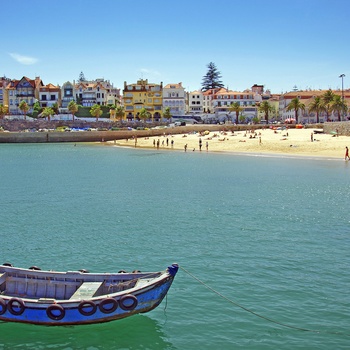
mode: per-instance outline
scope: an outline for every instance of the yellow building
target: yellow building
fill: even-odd
[[[148,79],[139,79],[136,84],[128,84],[124,81],[123,98],[125,115],[125,119],[132,120],[140,120],[139,113],[144,107],[148,113],[149,111],[150,119],[158,121],[161,117],[162,107],[162,99],[163,83],[158,84],[148,83]]]

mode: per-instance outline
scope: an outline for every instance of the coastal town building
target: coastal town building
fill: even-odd
[[[310,104],[314,101],[315,97],[320,97],[325,94],[328,90],[309,90],[305,91],[294,91],[286,93],[280,96],[279,101],[279,116],[282,121],[295,119],[295,111],[293,110],[288,111],[287,108],[293,99],[298,98],[305,106],[305,110],[298,110],[298,122],[303,123],[316,123],[317,116],[315,112],[310,112],[308,108]],[[330,115],[327,120],[327,116],[324,111],[319,113],[319,122],[334,121],[338,121],[338,117],[334,111]],[[350,103],[350,90],[341,91],[337,90],[332,90],[334,94],[344,97],[344,101],[349,107]],[[348,113],[341,113],[341,120],[348,120]]]
[[[75,93],[75,85],[72,83],[68,81],[64,83],[61,88],[61,95],[60,112],[63,113],[68,113],[68,105],[70,102],[76,100],[74,99]]]
[[[148,82],[148,79],[140,79],[136,83],[128,84],[125,80],[124,84],[123,95],[123,100],[125,115],[125,119],[131,120],[135,119],[138,120],[140,119],[139,115],[140,111],[144,108],[149,114],[151,119],[156,121],[160,120],[162,114],[163,98],[163,83],[157,84]]]
[[[80,81],[77,83],[74,82],[75,98],[76,102],[81,105],[86,107],[90,107],[95,104],[103,106],[110,104],[116,104],[120,103],[120,90],[114,88],[110,81],[102,79],[98,79],[91,81]]]
[[[213,100],[213,98],[216,92],[217,92],[221,89],[219,88],[215,88],[217,89],[209,89],[203,92],[203,113],[208,113],[206,114],[214,113]]]
[[[7,93],[6,88],[9,83],[10,83],[11,79],[5,77],[5,76],[0,78],[0,104],[7,108],[8,108],[8,104]]]
[[[203,106],[203,95],[202,91],[196,90],[197,91],[189,92],[188,95],[188,113],[193,114],[202,114],[204,109]]]
[[[257,116],[257,110],[256,103],[254,99],[254,95],[252,91],[245,92],[241,92],[229,90],[225,88],[222,88],[214,94],[212,100],[212,105],[215,113],[219,118],[225,116],[229,116],[231,112],[230,109],[230,105],[237,102],[242,108],[241,115],[245,117],[247,121]]]
[[[56,86],[52,84],[47,84],[49,85],[41,86],[39,89],[39,103],[42,108],[49,107],[51,107],[56,104],[58,106],[60,105],[61,97],[61,90],[59,86]]]
[[[176,84],[168,84],[163,87],[163,110],[166,108],[170,108],[170,112],[172,116],[183,116],[186,111],[186,97],[185,90],[181,82]]]
[[[20,101],[25,101],[30,108],[28,112],[31,112],[34,104],[39,98],[39,93],[40,87],[45,86],[39,76],[34,79],[30,79],[24,76],[19,80],[11,80],[7,85],[5,89],[6,91],[6,97],[8,108],[10,114],[18,115],[22,113],[19,108]]]

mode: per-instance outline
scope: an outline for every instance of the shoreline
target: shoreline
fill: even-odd
[[[236,132],[210,131],[205,134],[197,132],[192,132],[173,135],[174,134],[163,134],[162,136],[140,137],[136,138],[136,146],[135,139],[121,139],[111,142],[106,143],[111,146],[143,149],[161,151],[180,151],[185,152],[185,145],[187,144],[187,152],[216,153],[248,156],[271,157],[294,158],[315,159],[344,160],[346,146],[350,145],[350,136],[338,136],[320,133],[316,133],[311,129],[276,130],[268,129],[258,129],[251,132],[242,131]],[[200,145],[200,138],[202,142],[201,150],[199,149]],[[159,139],[159,147],[156,146]],[[208,141],[208,151],[206,148]]]

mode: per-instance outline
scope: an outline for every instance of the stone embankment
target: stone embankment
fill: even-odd
[[[16,121],[0,120],[0,126],[7,132],[0,132],[0,143],[34,143],[57,142],[100,142],[124,139],[129,139],[137,137],[145,137],[160,136],[166,134],[177,134],[193,132],[212,131],[236,131],[258,129],[267,126],[257,125],[234,125],[230,124],[222,125],[211,124],[213,125],[201,124],[181,126],[164,128],[160,127],[143,130],[128,129],[127,125],[114,124],[103,122],[94,122],[90,123],[93,128],[107,129],[113,126],[120,130],[96,131],[63,132],[55,131],[29,131],[34,129],[38,130],[42,129],[51,130],[61,126],[81,128],[86,127],[86,122],[67,122],[63,121],[55,122],[50,122],[41,120],[37,121]],[[328,123],[316,125],[307,125],[306,127],[312,129],[318,129],[323,128],[325,133],[333,133],[337,130],[340,135],[350,136],[350,122],[343,122],[339,123]],[[288,125],[289,128],[294,128],[296,125]],[[135,128],[135,124],[130,125]],[[139,127],[144,124],[140,124]]]
[[[346,136],[350,136],[350,121],[345,121],[343,122],[339,122],[325,123],[323,128],[325,133],[329,134],[332,133],[338,133],[338,135]]]

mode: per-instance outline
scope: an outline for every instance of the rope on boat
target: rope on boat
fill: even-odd
[[[241,305],[217,291],[215,289],[208,285],[197,277],[195,276],[183,267],[179,265],[179,269],[180,268],[191,277],[208,289],[230,303],[252,314],[257,317],[258,317],[267,321],[278,325],[284,327],[295,330],[308,332],[319,333],[335,334],[338,335],[350,336],[350,334],[349,333],[337,332],[325,331],[309,329],[286,324],[275,320],[257,313]]]

